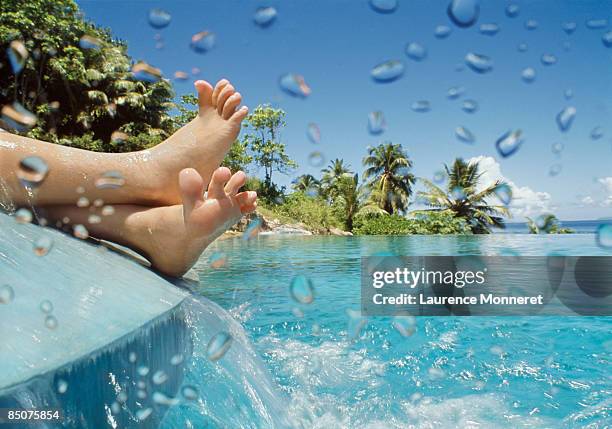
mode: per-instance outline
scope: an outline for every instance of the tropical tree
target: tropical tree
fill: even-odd
[[[415,181],[415,176],[408,171],[412,166],[412,162],[400,144],[394,144],[390,142],[386,142],[374,147],[368,147],[368,155],[363,159],[363,163],[366,168],[363,178],[367,180],[367,186],[371,192],[370,198],[382,209],[391,214],[406,211],[412,191],[412,187]]]
[[[328,198],[333,199],[335,195],[337,181],[346,174],[351,174],[350,165],[344,163],[344,160],[336,158],[325,168],[321,172],[323,173],[321,179],[321,189],[324,196]]]
[[[535,221],[529,217],[527,217],[527,223],[530,234],[538,234],[542,233],[549,234],[566,234],[575,232],[569,228],[562,228],[558,219],[555,215],[551,214],[546,214],[538,217]]]
[[[320,182],[313,176],[309,174],[303,174],[295,179],[292,183],[292,189],[298,192],[303,192],[307,194],[314,194],[318,195],[320,190]]]
[[[133,60],[127,55],[127,47],[125,43],[112,37],[109,31],[84,20],[74,0],[1,1],[0,4],[0,105],[10,107],[19,113],[14,117],[30,119],[3,124],[22,134],[54,142],[93,150],[115,152],[139,149],[158,143],[173,130],[173,121],[168,112],[172,107],[173,90],[170,83],[154,73],[141,80],[132,73]],[[120,138],[110,138],[115,131],[121,131]]]
[[[505,228],[503,216],[510,216],[509,210],[503,205],[489,205],[489,200],[495,197],[498,191],[506,188],[509,184],[498,180],[478,191],[482,175],[477,162],[468,163],[458,157],[451,167],[445,164],[445,169],[449,179],[445,190],[426,179],[420,179],[427,188],[427,192],[419,192],[418,197],[432,208],[423,211],[452,212],[455,217],[464,219],[470,227],[473,233],[491,233],[490,227]]]

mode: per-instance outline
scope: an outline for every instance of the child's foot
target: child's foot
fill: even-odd
[[[243,215],[256,210],[256,192],[238,192],[246,180],[246,175],[240,171],[232,175],[229,169],[222,167],[216,170],[212,176],[206,196],[204,196],[205,181],[195,169],[185,169],[180,172],[179,183],[183,205],[153,208],[130,216],[128,222],[132,237],[131,241],[146,254],[154,267],[165,274],[173,276],[181,276],[192,267],[206,247],[229,228],[239,221]]]
[[[206,186],[212,173],[220,164],[228,150],[239,134],[241,123],[248,113],[248,108],[244,106],[240,107],[242,97],[227,80],[223,79],[216,84],[214,89],[208,82],[201,80],[195,81],[195,87],[198,93],[198,115],[164,142],[150,150],[157,173],[164,183],[165,195],[160,196],[161,203],[170,204],[180,203],[177,178],[180,171],[187,166],[194,166],[203,179]]]

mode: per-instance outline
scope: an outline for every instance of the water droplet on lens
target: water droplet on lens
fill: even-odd
[[[556,121],[559,128],[561,132],[567,132],[570,128],[576,115],[577,111],[573,106],[568,106],[558,113],[556,117]]]
[[[372,111],[368,116],[368,129],[370,134],[374,135],[378,135],[383,133],[386,129],[386,123],[383,112],[379,111]]]
[[[407,337],[411,336],[415,333],[416,329],[416,318],[410,315],[404,316],[395,316],[392,321],[392,325],[403,337]]]
[[[293,315],[297,318],[303,318],[304,316],[304,312],[300,309],[301,308],[295,307],[291,309]]]
[[[513,18],[519,15],[520,9],[518,5],[513,3],[512,4],[508,4],[505,10],[505,13],[507,17]]]
[[[163,10],[158,8],[150,9],[149,16],[149,23],[153,28],[157,29],[161,29],[166,27],[170,24],[171,20],[171,15],[167,12]]]
[[[116,171],[107,171],[100,176],[95,182],[95,187],[102,190],[109,189],[117,189],[121,187],[125,184],[125,180],[120,172]]]
[[[130,352],[128,356],[128,361],[131,363],[135,363],[137,359],[137,354],[134,352]]]
[[[562,167],[560,164],[554,164],[550,167],[549,172],[549,176],[554,177],[561,173]]]
[[[182,354],[177,354],[173,356],[172,357],[170,361],[171,365],[176,366],[182,363],[184,359],[184,358]]]
[[[101,213],[104,216],[110,216],[114,214],[115,212],[115,210],[113,206],[109,205],[106,205],[102,208]]]
[[[452,188],[450,192],[453,199],[457,201],[458,201],[462,200],[466,198],[466,194],[464,189],[460,186],[456,186]]]
[[[76,202],[77,207],[82,208],[88,207],[90,203],[88,198],[87,198],[83,196],[78,198],[77,203]]]
[[[303,98],[308,97],[311,93],[311,89],[306,83],[303,76],[296,74],[292,73],[288,73],[279,77],[279,85],[282,90],[286,93],[294,97]]]
[[[153,401],[158,405],[171,406],[178,404],[180,402],[178,399],[166,396],[166,395],[160,392],[154,392],[152,396]]]
[[[112,403],[110,407],[112,413],[115,415],[119,414],[121,410],[121,408],[120,404],[115,401],[115,402]]]
[[[493,66],[492,60],[488,56],[472,53],[468,53],[465,58],[465,63],[474,71],[478,73],[486,73],[492,70]]]
[[[209,260],[209,264],[212,268],[217,269],[226,266],[227,262],[227,256],[225,253],[221,252],[215,252],[210,256]]]
[[[608,249],[612,249],[612,223],[603,223],[598,226],[596,234],[596,242],[600,247]]]
[[[473,133],[466,128],[462,126],[460,126],[455,129],[455,134],[458,139],[466,143],[474,143],[476,139]]]
[[[37,239],[34,244],[33,249],[35,255],[39,256],[43,256],[47,255],[52,247],[53,243],[52,239],[47,236],[42,236]]]
[[[460,87],[452,87],[448,89],[447,94],[447,98],[452,99],[454,99],[453,100],[458,98],[463,94],[465,90],[464,88],[459,86]]]
[[[34,126],[37,122],[37,117],[17,102],[15,102],[11,105],[4,105],[0,112],[2,119],[9,127],[21,132],[25,132]]]
[[[19,208],[15,213],[15,220],[17,223],[24,224],[32,222],[33,216],[29,209],[24,208]]]
[[[416,61],[421,61],[427,57],[427,52],[426,48],[422,45],[416,42],[412,42],[406,45],[405,51],[406,55],[410,58]]]
[[[434,32],[434,36],[439,39],[444,39],[448,37],[451,34],[452,30],[449,26],[443,25],[439,25],[435,27]]]
[[[398,0],[370,0],[369,3],[372,9],[376,12],[386,14],[394,12],[398,6]]]
[[[575,22],[563,22],[562,24],[562,28],[565,33],[569,35],[570,34],[571,34],[576,30],[577,26]]]
[[[157,82],[161,79],[162,75],[161,70],[150,65],[144,62],[139,62],[132,66],[131,70],[133,77],[137,80],[153,83]]]
[[[216,34],[208,31],[202,31],[197,33],[192,36],[190,45],[191,49],[198,53],[205,53],[212,49],[215,45],[216,41]]]
[[[226,332],[219,332],[211,338],[207,346],[206,351],[208,359],[214,362],[220,359],[224,356],[231,346],[233,340],[230,334]]]
[[[355,340],[359,338],[362,330],[367,323],[367,319],[360,314],[362,313],[358,310],[347,309],[347,313],[348,319],[347,334],[350,341]]]
[[[484,23],[486,24],[481,24],[479,29],[480,33],[484,35],[493,36],[497,34],[500,30],[500,28],[497,24],[493,23]]]
[[[99,49],[102,45],[102,43],[99,39],[92,36],[86,35],[85,35],[80,38],[79,42],[79,46],[83,49],[90,50],[95,50]]]
[[[541,63],[544,65],[554,65],[557,61],[557,57],[551,54],[543,54],[541,57]]]
[[[478,109],[478,104],[475,100],[469,99],[467,99],[463,101],[462,106],[462,110],[467,113],[475,113]]]
[[[7,304],[13,301],[15,295],[14,292],[13,288],[10,286],[5,284],[5,285],[0,286],[0,304]]]
[[[97,224],[101,223],[101,219],[102,220],[100,216],[94,214],[90,214],[88,217],[88,223],[91,224]]]
[[[41,158],[37,156],[28,156],[20,161],[18,170],[17,171],[17,176],[23,185],[31,188],[39,186],[45,179],[48,173],[48,167],[45,161]]]
[[[277,10],[273,7],[261,7],[256,10],[253,18],[255,23],[259,26],[263,28],[270,26],[273,23],[277,16]]]
[[[443,183],[446,179],[446,172],[444,171],[439,170],[434,173],[433,179],[434,183],[439,184]]]
[[[497,150],[500,155],[505,158],[510,156],[514,154],[519,149],[523,142],[521,130],[517,130],[513,131],[509,131],[499,137],[495,144]]]
[[[590,19],[586,21],[586,27],[590,29],[598,29],[605,28],[608,24],[608,20],[606,19]]]
[[[594,128],[593,129],[590,134],[590,138],[593,140],[597,140],[603,137],[604,134],[603,129],[603,128],[598,126]]]
[[[387,83],[392,82],[398,79],[403,75],[404,71],[404,65],[402,61],[396,60],[391,60],[384,62],[377,65],[371,70],[371,76],[374,81],[381,83]]]
[[[558,143],[553,143],[551,149],[553,153],[558,155],[559,154],[564,150],[564,144],[560,142],[556,142]]]
[[[158,370],[153,374],[152,379],[153,383],[157,385],[159,385],[165,383],[168,379],[168,375],[162,370]]]
[[[317,168],[322,166],[325,162],[325,158],[323,154],[319,151],[314,151],[309,154],[308,159],[310,165]]]
[[[62,379],[58,379],[56,386],[57,388],[57,392],[61,394],[65,394],[68,389],[68,382]]]
[[[290,286],[290,294],[293,299],[297,302],[303,304],[311,304],[314,300],[314,288],[312,280],[302,275],[298,275],[292,279]]]
[[[611,31],[604,33],[602,36],[602,42],[606,48],[612,48],[612,31]]]
[[[525,27],[526,29],[531,31],[537,29],[539,25],[537,21],[532,19],[525,21]]]
[[[420,113],[424,113],[430,111],[431,107],[430,102],[426,100],[420,100],[413,102],[411,105],[411,109],[416,112]]]
[[[196,387],[195,386],[185,385],[187,386],[183,386],[181,390],[181,394],[185,399],[193,401],[198,399],[199,395],[199,393]]]
[[[149,372],[150,371],[148,367],[146,366],[140,366],[137,368],[137,372],[140,376],[145,377]]]
[[[567,100],[571,99],[573,96],[573,91],[570,89],[568,89],[564,91],[564,98]]]
[[[183,71],[175,71],[174,76],[175,79],[179,81],[186,81],[189,77],[188,73],[187,73]]]
[[[528,49],[528,45],[525,43],[520,43],[517,48],[519,52],[526,52]]]
[[[143,408],[145,409],[141,409],[137,410],[135,414],[137,418],[139,421],[143,421],[145,420],[152,414],[153,410],[152,408]]]
[[[321,139],[321,133],[319,128],[317,124],[313,123],[309,123],[307,127],[307,133],[306,133],[309,140],[314,144],[319,144]]]
[[[11,41],[7,50],[7,55],[12,68],[14,74],[17,75],[21,72],[29,55],[27,49],[22,41],[16,40]]]
[[[46,327],[49,329],[53,330],[57,328],[58,324],[58,322],[56,318],[52,315],[47,315],[44,322]]]
[[[110,138],[110,142],[115,145],[120,145],[125,143],[129,139],[129,135],[123,132],[119,131],[115,131],[111,134]]]
[[[527,83],[531,83],[535,80],[536,76],[536,70],[530,67],[528,67],[522,70],[521,76],[522,80]]]
[[[512,195],[513,195],[511,187],[507,184],[503,183],[495,188],[495,194],[504,205],[509,205],[512,199]]]
[[[85,226],[81,224],[74,225],[73,232],[74,237],[85,240],[89,238],[89,233]]]
[[[243,234],[243,240],[249,240],[254,238],[257,237],[262,226],[262,221],[260,218],[256,218],[251,221]]]
[[[52,312],[54,307],[50,300],[44,300],[40,303],[39,307],[42,312],[48,314]]]
[[[447,13],[452,22],[456,25],[462,28],[466,28],[472,26],[477,20],[479,16],[480,8],[478,0],[452,0],[447,9]]]

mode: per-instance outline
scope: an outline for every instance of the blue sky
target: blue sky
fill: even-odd
[[[320,169],[309,165],[308,156],[314,149],[322,152],[327,160],[342,157],[359,172],[366,147],[386,140],[402,144],[414,162],[414,175],[430,178],[445,163],[459,156],[467,159],[482,156],[490,178],[502,176],[513,182],[518,196],[515,209],[516,218],[551,210],[564,219],[585,219],[609,216],[612,211],[612,127],[610,104],[612,97],[612,49],[604,46],[600,37],[612,28],[588,29],[584,23],[589,19],[611,19],[612,1],[515,1],[521,10],[516,18],[508,18],[503,11],[509,2],[481,0],[479,20],[467,30],[454,26],[445,13],[449,1],[427,0],[399,0],[399,8],[392,14],[377,14],[366,0],[253,1],[245,0],[204,1],[82,0],[78,2],[88,19],[111,28],[114,35],[127,41],[130,55],[160,68],[169,79],[178,70],[189,72],[195,66],[202,70],[200,77],[214,82],[223,77],[230,79],[243,95],[248,107],[267,102],[287,110],[287,126],[281,135],[289,153],[301,165],[293,176],[308,172],[317,176]],[[373,66],[388,59],[400,59],[406,66],[403,78],[385,85],[373,82],[369,74]],[[307,99],[291,98],[278,88],[278,77],[286,72],[301,73],[313,91]],[[510,129],[522,129],[526,141],[517,153],[508,158],[501,158],[493,147],[496,139]],[[493,71],[480,75],[466,67],[456,71],[468,51],[492,57]],[[204,30],[216,32],[216,47],[203,55],[188,48],[192,34]],[[268,28],[258,28],[253,22],[253,12],[260,6],[275,6],[279,18]],[[148,11],[158,6],[173,15],[170,26],[158,31],[148,25]],[[380,136],[370,136],[367,130],[368,112],[383,110],[388,129]],[[554,118],[565,106],[574,106],[578,112],[569,132],[560,133]],[[421,62],[412,61],[403,53],[407,42],[421,42],[428,49],[428,57]],[[309,122],[318,123],[323,138],[316,147],[306,139],[306,129]],[[458,141],[453,130],[463,125],[476,135],[476,142],[471,145]],[[418,114],[409,108],[415,100],[430,100],[432,111]],[[481,35],[478,26],[487,23],[497,23],[501,29],[496,36]],[[449,100],[445,94],[452,85],[465,87],[465,94],[459,100]],[[472,115],[461,110],[463,99],[475,99],[481,108]],[[433,29],[440,24],[453,28],[448,39],[435,39]],[[528,85],[519,77],[525,66],[536,69],[536,80]],[[178,94],[192,92],[191,80],[174,84]],[[564,34],[561,23],[574,20],[578,27],[572,35]],[[543,66],[539,57],[548,53],[557,56],[557,64]],[[596,141],[590,138],[591,129],[600,126],[605,135]],[[551,147],[556,141],[566,145],[561,155],[552,154]],[[553,164],[561,164],[561,173],[553,178],[548,173]],[[530,31],[524,27],[529,18],[538,21],[538,28]],[[156,50],[155,34],[160,33],[165,47]],[[563,93],[570,88],[574,97],[567,101]],[[520,43],[527,43],[527,52],[517,50]],[[284,177],[280,183],[288,184],[292,177]]]

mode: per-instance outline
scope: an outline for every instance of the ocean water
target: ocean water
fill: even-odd
[[[610,255],[595,244],[594,234],[536,235],[495,234],[484,236],[336,237],[297,237],[265,236],[246,242],[239,239],[217,242],[201,259],[196,268],[200,281],[197,293],[214,301],[226,309],[243,325],[255,348],[273,375],[274,381],[286,395],[286,406],[292,426],[305,428],[480,427],[583,427],[602,428],[611,425],[612,385],[610,370],[612,346],[612,320],[604,317],[418,317],[415,334],[403,338],[393,326],[390,318],[359,318],[352,310],[359,310],[360,288],[360,257],[383,252],[402,255],[500,254],[510,249],[521,255],[546,255],[550,253],[574,255]],[[306,275],[314,284],[314,301],[307,305],[297,303],[290,297],[289,284],[295,275]],[[223,252],[228,259],[224,267],[212,268],[208,258],[215,252]]]

